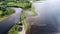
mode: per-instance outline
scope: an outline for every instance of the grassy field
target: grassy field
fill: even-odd
[[[0,11],[0,15],[3,13],[1,9]]]
[[[25,7],[26,3],[21,3],[9,2],[8,5],[10,6],[14,6]]]
[[[0,1],[0,5],[4,3],[4,1],[2,1],[1,3]]]
[[[37,14],[35,11],[35,9],[32,5],[31,10],[32,12],[32,16],[36,16]]]
[[[18,25],[16,23],[8,32],[8,34],[18,34],[18,27],[17,29]]]
[[[30,12],[29,16],[37,16],[37,12],[36,14],[35,9],[34,7],[31,7],[31,14]]]
[[[8,19],[8,15],[4,15],[6,16],[0,17],[0,22],[6,19],[7,17]]]
[[[25,14],[24,10],[21,15],[20,22],[25,25],[24,22]]]
[[[3,9],[0,9],[0,21],[2,21],[6,19],[7,17],[16,12],[15,11],[15,10],[8,8],[9,7],[5,8],[3,6]]]
[[[11,2],[6,2],[2,1],[1,3],[0,1],[0,5],[4,5],[11,6],[16,6],[24,8],[22,9],[27,9],[31,8],[31,3],[30,2],[28,3],[24,2],[22,3],[18,1],[19,2],[15,1],[17,2],[13,2],[9,1]]]
[[[31,4],[32,3],[21,3],[17,2],[19,3],[14,2],[10,2],[6,4],[9,6],[16,6],[24,8],[22,9],[26,9],[30,8]]]

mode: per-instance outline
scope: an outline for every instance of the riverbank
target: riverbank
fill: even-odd
[[[23,10],[23,12],[21,16],[20,22],[24,25],[21,26],[23,27],[22,31],[19,31],[18,34],[24,34],[28,32],[26,31],[30,29],[30,24],[31,26],[30,22],[28,22],[31,17],[33,16],[37,16],[37,12],[36,14],[34,7],[31,7],[31,10]]]
[[[1,9],[0,12],[0,22],[4,20],[14,13],[15,13],[15,10],[11,9],[7,7],[8,8],[3,8],[6,10]]]
[[[16,23],[8,32],[8,34],[18,34],[18,27],[17,29],[18,25]]]

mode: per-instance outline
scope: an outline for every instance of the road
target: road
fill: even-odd
[[[31,25],[31,29],[29,34],[60,34],[60,0],[47,0],[45,1],[35,2],[34,1],[32,5],[35,7],[35,10],[38,15],[39,16],[34,17],[31,19],[30,20],[30,24],[32,21],[33,25]]]
[[[11,27],[20,20],[20,17],[22,10],[21,8],[18,8],[10,7],[16,11],[16,12],[10,16],[5,20],[1,22],[0,23],[0,34],[6,34]]]

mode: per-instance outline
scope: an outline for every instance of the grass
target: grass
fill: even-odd
[[[26,3],[21,4],[23,3],[21,3],[9,2],[8,5],[13,6],[15,6],[24,7]]]
[[[7,15],[6,15],[2,17],[0,16],[0,22],[1,21],[2,21],[7,18]],[[2,14],[3,13],[0,9],[0,15]]]
[[[23,13],[22,11],[20,22],[22,23],[22,26],[23,24],[25,29],[29,28],[30,23],[27,23],[24,21],[25,17],[25,13],[23,9]]]
[[[4,15],[6,16],[0,17],[0,22],[7,18],[8,16],[9,15]]]
[[[8,32],[8,34],[18,34],[18,28],[16,27],[18,27],[16,23]]]
[[[24,23],[25,13],[24,11],[23,11],[20,18],[20,22],[25,25]]]
[[[31,14],[28,15],[31,16],[37,16],[37,12],[36,14],[35,9],[34,7],[31,7]]]
[[[0,22],[4,20],[9,16],[12,14],[15,13],[15,10],[9,8],[5,8],[8,11],[6,14],[4,14],[5,11],[3,12],[2,10],[0,10]],[[4,14],[3,16],[2,14]],[[2,16],[1,16],[2,15]]]
[[[3,13],[1,9],[0,11],[0,15]]]
[[[4,1],[2,1],[1,3],[0,1],[0,5],[4,3]]]
[[[2,3],[2,5],[6,4],[8,6],[12,6],[23,7],[21,8],[26,9],[30,8],[31,4],[30,2],[28,3],[24,2],[22,3],[18,1],[19,2],[15,1],[17,2],[13,2],[9,1],[11,2],[6,2],[2,1],[1,3],[0,1],[0,6]]]
[[[29,3],[25,3],[13,2],[8,2],[7,5],[10,6],[15,6],[22,7],[24,9],[30,8],[28,6],[32,5],[30,4],[32,3],[27,4]]]

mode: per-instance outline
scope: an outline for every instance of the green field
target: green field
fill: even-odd
[[[15,24],[8,32],[8,34],[18,34],[18,28],[16,27],[19,27]]]
[[[10,6],[14,6],[23,7],[21,8],[25,9],[31,8],[31,3],[18,3],[14,2],[10,2],[6,5]]]
[[[8,7],[2,6],[0,6],[0,21],[2,21],[8,17],[10,15],[16,12],[12,9]]]
[[[1,9],[0,11],[0,15],[3,13]]]

